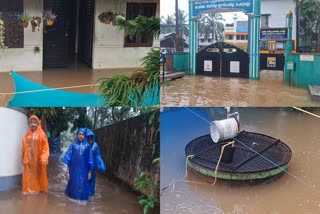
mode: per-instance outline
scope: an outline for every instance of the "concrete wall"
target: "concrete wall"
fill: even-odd
[[[117,178],[128,184],[132,187],[134,184],[134,179],[141,171],[145,171],[147,174],[151,175],[154,181],[158,182],[160,178],[159,167],[152,164],[152,160],[155,158],[160,157],[160,132],[159,119],[160,115],[158,110],[154,115],[156,120],[151,124],[149,123],[150,117],[153,113],[150,113],[142,115],[114,124],[95,130],[95,134],[97,135],[97,142],[100,148],[101,154],[107,166],[107,175]],[[158,190],[154,193],[158,195]]]
[[[11,70],[18,71],[37,71],[42,70],[42,66],[43,34],[42,22],[39,29],[38,27],[33,33],[30,22],[28,28],[24,28],[24,48],[12,48],[8,49],[0,50],[0,72],[7,72]],[[24,0],[24,9],[29,15],[34,16],[42,16],[43,1],[39,1],[31,0],[33,1]],[[40,53],[34,54],[33,50],[35,46],[40,46]]]
[[[290,0],[280,0],[282,1],[276,0],[261,0],[261,14],[271,14],[269,17],[269,27],[271,28],[286,27],[286,15],[289,11],[290,9],[293,13],[293,39],[297,38],[296,37],[296,20],[295,9],[295,5],[294,1]]]
[[[140,67],[140,59],[145,56],[148,51],[151,47],[142,48],[144,47],[139,48],[129,47],[124,48],[124,32],[117,30],[116,26],[110,25],[112,24],[107,25],[102,23],[98,20],[98,16],[102,11],[109,10],[118,13],[126,14],[126,8],[127,2],[141,2],[148,3],[157,2],[157,16],[160,16],[160,0],[137,0],[133,1],[127,0],[96,0],[95,27],[94,45],[93,54],[93,68],[97,69],[100,68],[111,68]],[[153,46],[157,47],[161,46],[159,40],[153,42]]]

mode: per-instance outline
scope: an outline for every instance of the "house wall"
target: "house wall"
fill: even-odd
[[[269,27],[272,28],[282,27],[286,27],[286,15],[289,11],[290,9],[293,13],[293,34],[292,36],[294,40],[296,37],[296,20],[295,9],[295,5],[294,1],[290,0],[280,0],[282,1],[276,0],[262,0],[261,3],[261,14],[271,14],[269,17]]]
[[[128,0],[96,0],[95,17],[95,34],[94,38],[93,59],[93,69],[104,68],[119,68],[140,67],[140,59],[145,56],[148,51],[151,47],[137,47],[139,48],[131,47],[124,47],[124,32],[119,30],[111,24],[107,25],[103,23],[98,20],[98,16],[102,11],[109,10],[118,13],[126,14],[126,8],[127,2],[141,2],[148,3],[157,2],[157,16],[160,16],[160,0],[136,0],[132,1]],[[153,43],[153,47],[159,47],[160,45],[159,39]]]
[[[42,71],[42,65],[43,35],[42,22],[39,29],[37,27],[35,32],[32,32],[31,24],[29,22],[29,26],[26,28],[24,28],[24,48],[11,48],[0,50],[0,72],[7,72],[11,70],[18,71]],[[32,16],[42,16],[43,1],[35,0],[30,1],[24,0],[24,11]],[[33,50],[35,46],[40,46],[40,53],[34,53]]]
[[[157,10],[156,15],[160,17],[160,0],[96,0],[94,24],[95,28],[94,30],[93,53],[93,69],[106,68],[127,68],[140,67],[140,59],[146,55],[150,47],[142,48],[124,47],[124,31],[117,30],[116,26],[99,23],[98,16],[103,10],[112,10],[113,12],[125,14],[127,2],[143,2],[148,3],[157,2]],[[40,24],[39,32],[36,28],[36,32],[32,32],[31,25],[24,29],[24,48],[0,50],[0,72],[9,72],[10,70],[19,71],[41,71],[43,68],[43,23]],[[24,11],[25,11],[32,16],[42,16],[43,6],[43,0],[24,0]],[[34,54],[33,50],[35,46],[40,46],[40,53]],[[159,47],[160,43],[158,39],[153,42],[153,47]]]

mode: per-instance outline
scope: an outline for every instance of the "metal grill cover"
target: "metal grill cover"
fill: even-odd
[[[292,154],[291,149],[284,143],[278,139],[265,135],[257,133],[242,131],[236,137],[234,157],[233,158],[233,162],[229,164],[219,163],[219,172],[236,173],[253,173],[267,171],[286,165],[290,161]],[[206,169],[215,169],[217,163],[220,155],[220,150],[221,146],[233,140],[234,139],[227,140],[217,143],[213,142],[209,134],[200,137],[193,140],[186,146],[185,151],[186,156],[191,155],[195,155],[188,160]],[[241,143],[237,142],[238,139]]]

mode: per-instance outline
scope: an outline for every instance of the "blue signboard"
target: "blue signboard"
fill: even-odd
[[[287,38],[287,28],[269,28],[267,29],[260,29],[260,39],[263,40],[286,40]]]
[[[197,16],[201,13],[203,13],[215,10],[241,10],[248,14],[252,14],[253,12],[253,1],[255,0],[208,0],[206,1],[196,1],[192,2],[192,15],[193,17]]]

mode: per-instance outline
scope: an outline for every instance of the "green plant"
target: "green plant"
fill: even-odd
[[[47,20],[54,20],[52,21],[56,20],[57,16],[51,9],[44,11],[43,19],[44,21]]]
[[[5,37],[4,35],[5,31],[4,33],[5,28],[4,27],[4,23],[2,19],[0,19],[0,48],[4,48],[5,46],[4,41]]]
[[[99,21],[103,23],[104,22],[107,20],[112,21],[113,21],[114,17],[115,17],[113,12],[111,11],[103,11],[105,12],[101,12],[98,16]]]
[[[31,15],[30,17],[27,13],[24,13],[20,15],[20,18],[22,22],[27,22],[31,21],[32,17],[31,19]]]
[[[33,50],[34,54],[40,53],[40,47],[39,46],[35,46]]]
[[[139,16],[137,17],[133,20],[127,20],[122,16],[117,16],[115,20],[116,20],[116,24],[119,29],[125,31],[126,35],[133,36],[140,34],[143,38],[158,37],[159,37],[160,33],[160,18],[156,17],[152,17],[148,18],[149,17]]]
[[[154,195],[150,195],[146,196],[147,195],[140,195],[138,199],[138,203],[143,206],[143,212],[144,214],[148,214],[150,209],[154,208],[155,206],[159,201]]]
[[[151,177],[146,174],[146,173],[142,171],[135,179],[134,190],[139,191],[143,190],[143,189],[147,191],[144,191],[149,193],[138,196],[138,203],[143,206],[143,208],[144,214],[148,214],[150,210],[156,207],[159,203],[159,197],[153,194],[153,192],[158,190],[159,188],[159,184],[152,181]],[[160,158],[158,157],[153,160],[152,163],[158,167],[159,166]]]
[[[139,106],[143,105],[144,99],[144,95],[149,95],[153,97],[159,86],[160,81],[159,76],[160,67],[159,62],[160,48],[152,48],[145,57],[141,59],[142,63],[143,69],[135,71],[129,74],[125,75],[117,75],[113,77],[109,78],[103,78],[97,81],[101,82],[98,91],[102,97],[104,97],[106,101],[102,106]]]
[[[97,81],[101,83],[97,92],[106,99],[102,106],[139,106],[143,105],[145,95],[153,99],[157,96],[156,91],[158,91],[160,79],[159,80],[160,74],[160,48],[151,48],[145,57],[141,59],[143,68],[126,75],[118,75],[111,78],[103,78]],[[145,38],[150,37],[159,37],[160,31],[160,19],[153,17],[149,18],[140,16],[133,20],[127,20],[122,16],[116,16],[116,22],[117,28],[125,31],[126,34],[132,36],[139,34]]]

